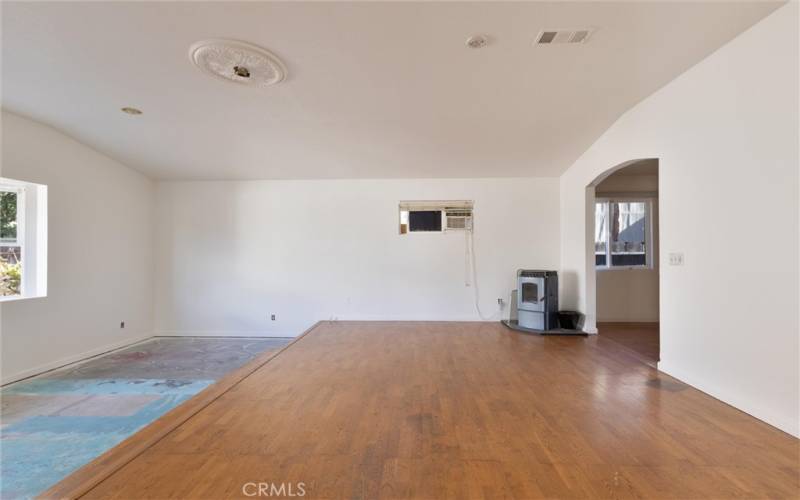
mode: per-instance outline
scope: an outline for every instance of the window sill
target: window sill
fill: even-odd
[[[656,269],[652,266],[624,266],[604,267],[606,266],[600,267],[595,267],[596,271],[600,271],[604,272],[611,271],[621,271],[642,270],[644,271]]]
[[[470,230],[458,229],[446,229],[448,230],[436,231],[415,231],[404,233],[399,233],[398,232],[399,236],[415,235],[433,235],[456,234],[462,234]]]
[[[45,295],[39,295],[29,296],[17,295],[15,296],[0,296],[0,303],[9,302],[14,302],[24,300],[34,299],[46,297]]]

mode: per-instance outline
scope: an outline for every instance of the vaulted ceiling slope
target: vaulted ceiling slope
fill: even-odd
[[[707,2],[475,3],[353,2],[218,2],[2,2],[2,106],[8,110],[40,120],[156,179],[273,179],[558,176],[625,111],[778,7],[780,2]],[[283,59],[289,72],[285,81],[271,87],[253,88],[208,77],[189,62],[189,45],[207,38],[235,38],[265,47]],[[532,42],[543,29],[584,27],[597,29],[586,44],[537,46]],[[464,41],[473,34],[488,34],[489,43],[481,49],[467,49]],[[142,109],[140,117],[119,112],[124,105]]]

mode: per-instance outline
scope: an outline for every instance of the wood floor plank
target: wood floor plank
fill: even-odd
[[[87,492],[85,498],[242,498],[244,483],[303,484],[307,498],[797,498],[800,491],[800,446],[798,440],[647,366],[613,342],[596,337],[540,337],[513,332],[500,325],[483,323],[323,322],[297,344],[254,371]]]
[[[660,344],[659,323],[613,322],[602,322],[597,324],[598,334],[611,339],[627,348],[632,350],[642,356],[644,361],[648,363],[657,363],[660,358]]]

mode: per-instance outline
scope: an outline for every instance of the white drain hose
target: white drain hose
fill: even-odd
[[[465,230],[466,244],[467,271],[466,276],[465,285],[470,286],[470,270],[471,272],[471,278],[473,283],[475,308],[481,320],[488,321],[493,319],[502,312],[503,307],[500,304],[498,308],[491,316],[484,316],[480,308],[479,287],[477,277],[477,268],[476,257],[474,247],[474,237],[472,228]]]

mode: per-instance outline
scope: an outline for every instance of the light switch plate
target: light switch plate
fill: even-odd
[[[669,261],[669,265],[674,266],[682,266],[684,263],[684,254],[679,252],[674,252],[668,254]]]

